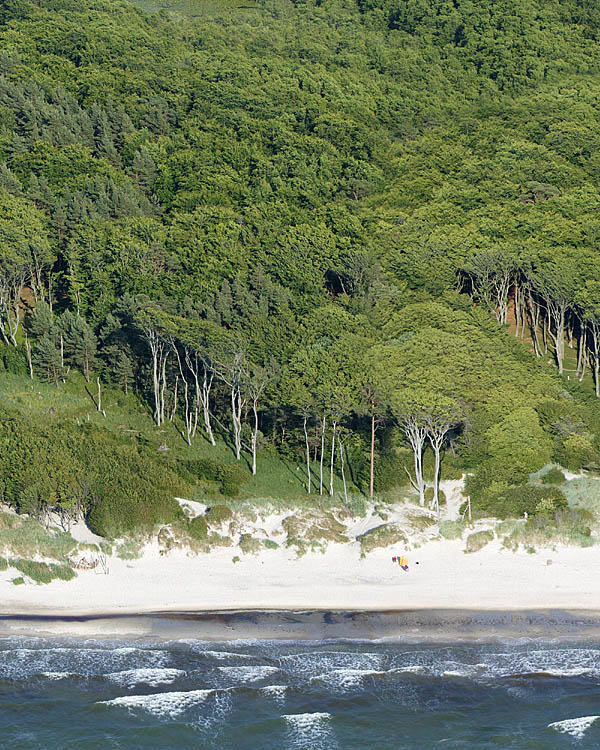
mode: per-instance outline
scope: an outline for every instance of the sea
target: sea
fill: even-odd
[[[93,640],[10,636],[0,639],[0,747],[15,750],[58,748],[65,750],[175,750],[209,748],[224,750],[281,750],[300,748],[308,750],[401,750],[409,748],[508,748],[539,749],[600,747],[600,643],[506,639],[444,643],[390,640],[265,641],[210,642],[193,640]]]

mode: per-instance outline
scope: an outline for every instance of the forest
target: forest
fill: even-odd
[[[440,477],[468,474],[467,486],[475,511],[520,516],[528,507],[527,477],[551,462],[573,470],[600,468],[600,10],[592,0],[265,0],[246,6],[175,0],[161,9],[113,0],[10,0],[0,8],[0,494],[3,502],[40,517],[51,509],[85,517],[105,536],[148,527],[177,515],[175,497],[205,480],[217,482],[226,497],[279,460],[294,466],[307,496],[373,497],[409,483],[422,505],[438,506]],[[155,422],[147,435],[108,427],[117,402]],[[62,409],[33,410],[26,398],[10,396],[15,383],[30,383],[31,399],[49,385],[61,393]],[[68,407],[83,395],[96,417],[92,424]]]

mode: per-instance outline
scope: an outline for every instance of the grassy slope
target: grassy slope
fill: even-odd
[[[84,378],[72,373],[67,384],[58,387],[22,376],[1,372],[0,377],[0,401],[7,409],[15,410],[35,419],[80,422],[88,421],[115,434],[129,434],[134,439],[144,438],[156,451],[163,444],[169,448],[169,455],[182,459],[211,458],[221,463],[235,464],[235,456],[222,439],[213,448],[200,432],[190,448],[182,438],[175,423],[168,423],[160,428],[156,427],[149,413],[134,395],[127,396],[120,390],[103,389],[102,400],[106,418],[97,411],[91,397],[87,394]],[[257,476],[252,477],[246,461],[241,462],[247,471],[248,481],[242,487],[240,498],[271,498],[313,503],[313,497],[307,496],[305,489],[306,475],[303,463],[297,464],[266,451],[259,455]],[[196,488],[195,499],[214,498],[216,494],[216,484],[202,483]],[[336,478],[336,490],[341,491],[341,480]]]

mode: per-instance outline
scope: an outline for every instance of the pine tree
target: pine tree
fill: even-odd
[[[97,340],[93,331],[87,322],[80,316],[68,312],[63,315],[62,321],[64,334],[65,361],[70,364],[79,368],[83,373],[88,383],[90,379],[90,372],[96,362]]]

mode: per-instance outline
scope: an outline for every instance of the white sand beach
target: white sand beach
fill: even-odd
[[[126,561],[111,557],[107,576],[97,570],[79,571],[75,581],[15,586],[9,583],[10,573],[2,575],[2,614],[49,614],[139,613],[157,611],[190,611],[222,609],[373,609],[382,610],[424,608],[506,609],[551,608],[600,609],[600,548],[560,548],[533,553],[504,551],[495,541],[476,553],[464,554],[464,541],[433,541],[408,554],[410,570],[406,573],[391,561],[392,554],[405,550],[390,548],[375,550],[362,559],[356,544],[331,544],[325,553],[309,553],[298,559],[291,549],[266,550],[257,555],[240,555],[240,562],[231,562],[237,550],[223,547],[207,554],[191,555],[179,549],[162,556],[156,543],[148,546],[140,559]]]
[[[358,536],[384,524],[376,506],[371,506],[366,517],[345,519],[347,543],[329,543],[324,551],[309,551],[299,557],[295,547],[286,547],[281,522],[301,511],[267,511],[258,517],[235,520],[235,525],[219,529],[231,536],[235,546],[214,548],[208,553],[192,553],[186,547],[166,550],[156,538],[145,546],[139,559],[125,560],[115,556],[107,558],[108,574],[100,566],[93,570],[78,570],[76,579],[68,582],[57,580],[43,586],[29,581],[16,587],[11,581],[19,572],[11,569],[0,573],[0,614],[81,615],[220,610],[424,610],[439,609],[502,610],[551,609],[600,610],[600,545],[585,547],[555,545],[527,552],[522,546],[516,551],[505,548],[498,537],[477,552],[465,553],[465,538],[475,530],[494,528],[494,521],[477,521],[455,541],[440,538],[436,524],[410,536],[409,543],[375,549],[362,556]],[[434,513],[405,502],[385,516],[385,522],[408,527],[417,517]],[[457,519],[462,501],[462,479],[442,483],[448,500],[442,515],[447,520]],[[280,547],[245,555],[237,545],[243,532],[278,540]],[[71,532],[79,541],[90,543],[101,541],[80,522]],[[179,500],[189,518],[204,513],[205,504]],[[391,560],[394,555],[407,555],[410,571],[405,572]]]

